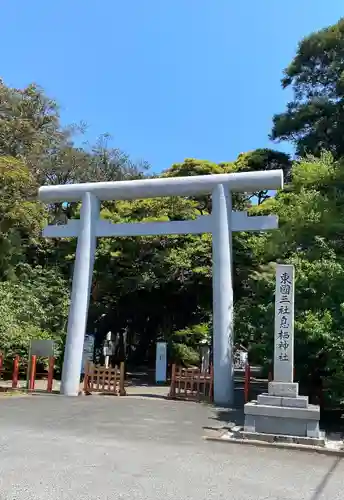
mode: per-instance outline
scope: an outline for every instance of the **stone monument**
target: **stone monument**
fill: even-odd
[[[268,393],[259,394],[257,401],[248,402],[244,407],[245,417],[244,434],[265,435],[292,436],[319,443],[323,437],[319,428],[320,412],[320,406],[309,404],[308,397],[299,395],[298,383],[294,382],[294,280],[295,274],[293,265],[277,265],[276,272],[275,317],[274,352],[274,367],[273,380],[268,385]]]

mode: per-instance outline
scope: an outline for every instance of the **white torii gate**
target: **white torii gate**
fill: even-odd
[[[39,199],[45,203],[66,202],[82,202],[80,220],[71,220],[65,225],[48,225],[43,231],[43,236],[60,238],[71,237],[78,237],[64,359],[61,384],[61,393],[71,397],[79,394],[80,371],[90,294],[97,237],[212,233],[213,269],[213,326],[214,402],[219,405],[229,405],[233,403],[233,300],[232,271],[232,252],[231,235],[232,231],[258,231],[278,228],[278,220],[276,216],[248,217],[246,212],[232,212],[231,192],[255,192],[261,190],[272,190],[283,188],[283,170],[182,177],[149,179],[125,181],[42,186],[39,190]],[[127,200],[171,196],[191,196],[201,194],[212,194],[212,214],[185,221],[116,224],[100,219],[100,201],[111,200]]]

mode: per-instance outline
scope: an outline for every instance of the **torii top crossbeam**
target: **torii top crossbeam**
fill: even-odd
[[[190,196],[200,194],[210,194],[217,185],[224,184],[231,192],[255,192],[261,190],[273,190],[283,188],[283,170],[279,170],[207,175],[183,177],[165,177],[124,181],[87,183],[43,186],[39,189],[39,200],[49,203],[58,202],[74,202],[81,201],[85,193],[93,193],[100,201],[111,200],[125,200],[172,196]]]

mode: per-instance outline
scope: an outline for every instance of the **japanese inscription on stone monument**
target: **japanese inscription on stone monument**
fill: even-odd
[[[294,346],[294,266],[290,265],[277,265],[276,270],[275,316],[274,360],[274,381],[285,382],[293,382]]]

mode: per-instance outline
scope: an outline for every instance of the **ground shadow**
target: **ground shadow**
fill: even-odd
[[[146,398],[155,399],[170,400],[170,398],[166,395],[150,393],[128,393],[127,391],[126,397],[133,398]]]
[[[129,380],[125,380],[125,386],[128,387],[164,387],[169,388],[170,384],[156,384],[155,381],[145,381],[141,379],[131,379]]]
[[[334,461],[332,465],[321,481],[317,487],[310,500],[317,500],[320,498],[338,466],[343,459],[342,457],[337,457]]]
[[[224,409],[215,409],[215,415],[208,418],[210,424],[205,426],[202,428],[212,430],[222,428],[224,429],[233,427],[233,425],[240,426],[244,426],[244,413],[242,408],[228,408]]]
[[[125,386],[130,387],[150,387],[154,386],[161,387],[169,387],[170,383],[169,379],[164,383],[156,383],[155,378],[155,372],[145,371],[138,371],[134,372],[127,372],[125,380]]]
[[[214,407],[212,414],[208,419],[209,421],[209,426],[204,427],[205,429],[209,429],[222,428],[226,428],[234,426],[232,425],[244,426],[244,392],[243,383],[240,381],[236,381],[234,389],[234,403],[229,407]]]

